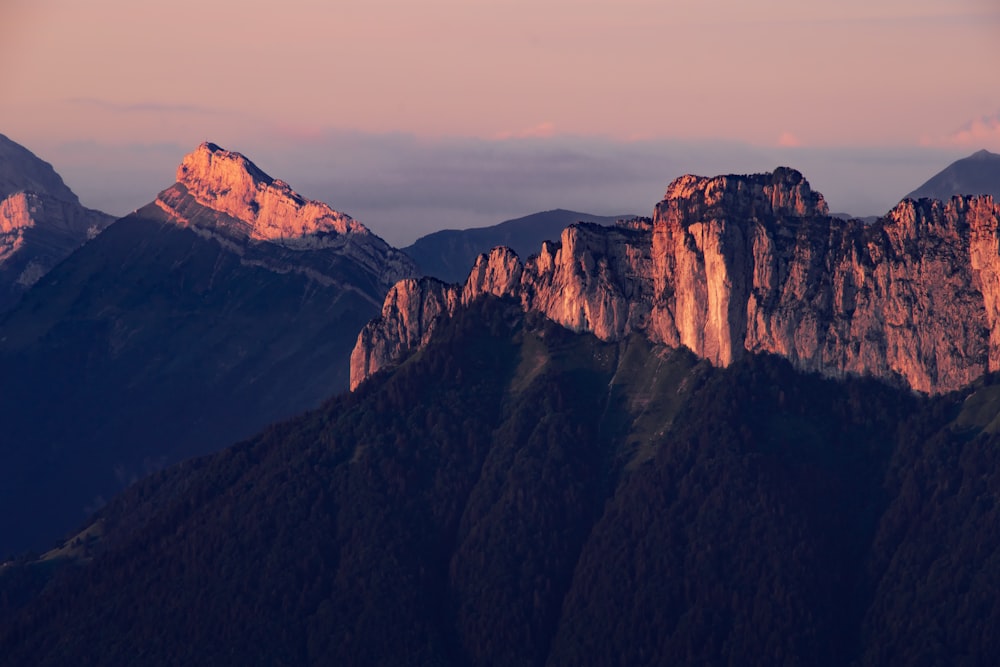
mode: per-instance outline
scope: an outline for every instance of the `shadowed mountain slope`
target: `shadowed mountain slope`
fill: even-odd
[[[101,511],[91,529],[62,552],[72,560],[33,603],[8,613],[0,637],[9,664],[58,665],[67,655],[84,664],[116,664],[140,654],[146,664],[370,664],[397,665],[816,664],[988,664],[1000,658],[996,634],[982,631],[999,618],[995,592],[1000,449],[991,421],[999,401],[995,385],[981,384],[959,395],[928,399],[869,380],[834,381],[799,373],[778,357],[747,356],[724,370],[633,336],[614,343],[574,333],[521,310],[518,304],[487,297],[459,310],[420,352],[351,393],[209,458],[189,462],[142,481]],[[20,563],[0,573],[0,592],[27,586],[45,563]]]
[[[908,195],[910,199],[928,198],[946,201],[957,195],[989,195],[1000,201],[1000,155],[985,150],[981,150],[951,164]]]
[[[184,160],[176,183],[149,205],[117,222],[41,279],[0,322],[0,423],[4,424],[0,453],[0,503],[11,509],[0,516],[0,554],[45,547],[132,480],[167,464],[214,450],[273,421],[310,408],[347,385],[349,352],[358,329],[375,314],[389,284],[414,270],[408,259],[348,216],[297,196],[288,186],[267,176],[242,156],[206,143]]]

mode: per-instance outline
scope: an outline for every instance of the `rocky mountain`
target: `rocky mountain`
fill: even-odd
[[[10,509],[0,515],[0,556],[29,548],[43,549],[130,482],[167,464],[216,450],[273,422],[318,405],[323,399],[347,387],[350,352],[358,330],[375,315],[390,284],[414,272],[412,261],[348,216],[296,194],[288,185],[270,177],[241,155],[204,143],[180,164],[176,183],[159,194],[153,202],[115,223],[42,277],[0,321],[0,421],[4,426],[0,449],[0,504]]]
[[[959,196],[946,201],[906,199],[874,224],[830,217],[824,200],[797,171],[781,167],[768,175],[677,178],[655,209],[651,224],[636,223],[609,228],[579,223],[564,230],[560,242],[544,242],[539,253],[523,261],[510,249],[498,248],[478,259],[464,285],[448,285],[431,279],[409,280],[396,284],[387,295],[380,318],[362,330],[351,358],[352,387],[426,343],[440,321],[483,294],[516,298],[524,311],[540,314],[576,332],[589,332],[606,341],[621,340],[636,332],[657,344],[685,348],[723,368],[751,353],[773,353],[787,358],[796,368],[836,377],[855,375],[876,377],[924,393],[936,394],[962,388],[1000,365],[1000,207],[991,196]]]
[[[591,665],[794,665],[996,664],[1000,659],[998,581],[1000,489],[1000,387],[992,375],[958,393],[929,398],[881,382],[848,377],[835,381],[795,371],[788,361],[771,355],[743,354],[724,369],[636,333],[610,342],[571,331],[522,306],[520,298],[482,295],[439,322],[418,354],[316,410],[221,452],[156,474],[112,502],[82,532],[40,560],[25,559],[0,569],[0,654],[13,665],[122,664],[141,658],[142,664]],[[802,198],[768,197],[767,210],[818,210],[820,202],[800,188]]]
[[[83,207],[76,196],[66,185],[50,165],[0,133],[0,312],[10,309],[20,298],[24,291],[65,257],[112,222],[112,216]]]
[[[1000,201],[1000,155],[985,150],[981,150],[951,164],[908,195],[907,198],[913,199],[930,198],[945,201],[956,195],[989,195]]]
[[[578,222],[588,222],[605,225],[613,224],[617,219],[631,219],[632,215],[614,216],[600,216],[561,209],[557,209],[533,214],[487,227],[461,230],[443,230],[421,237],[413,244],[402,250],[417,263],[421,273],[450,283],[462,281],[479,255],[497,246],[505,246],[524,256],[537,250],[543,241],[557,237],[566,226]]]

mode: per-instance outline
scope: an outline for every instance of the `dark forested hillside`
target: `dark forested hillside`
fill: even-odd
[[[752,357],[720,370],[686,352],[654,347],[638,337],[608,344],[523,314],[518,306],[490,298],[473,304],[437,331],[431,344],[404,363],[300,418],[280,424],[223,452],[157,473],[104,507],[87,533],[68,543],[62,561],[23,561],[0,570],[0,652],[9,664],[309,664],[458,665],[809,664],[813,665],[986,664],[997,663],[998,494],[997,425],[1000,388],[985,383],[964,393],[929,400],[870,381],[837,382],[795,372],[783,359]],[[56,568],[43,593],[25,603]]]

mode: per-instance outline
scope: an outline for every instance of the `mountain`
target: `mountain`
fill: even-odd
[[[6,197],[14,192],[27,191],[47,195],[59,200],[79,204],[78,198],[65,184],[50,164],[40,159],[25,147],[0,134],[0,197]]]
[[[380,318],[362,330],[352,357],[352,387],[426,342],[439,320],[484,294],[514,297],[526,312],[536,312],[568,328],[612,342],[638,332],[653,343],[686,347],[715,365],[727,366],[750,353],[774,353],[789,359],[796,368],[838,377],[848,374],[880,378],[920,392],[937,394],[959,389],[1000,366],[1000,206],[988,195],[955,197],[945,203],[935,200],[904,200],[876,223],[830,217],[824,200],[797,171],[781,167],[770,174],[677,178],[654,210],[652,222],[606,227],[579,223],[564,230],[560,242],[543,242],[540,253],[524,262],[509,249],[499,248],[479,257],[465,285],[448,285],[432,279],[402,281],[388,292]]]
[[[389,285],[415,271],[411,261],[350,217],[297,195],[288,185],[267,175],[243,156],[206,143],[183,159],[174,185],[161,192],[152,203],[119,220],[40,279],[0,321],[0,457],[0,504],[10,509],[0,514],[0,554],[45,548],[127,484],[149,472],[182,459],[214,451],[273,422],[311,408],[348,385],[349,355],[358,330],[376,314]]]
[[[985,150],[981,150],[951,164],[908,195],[909,199],[931,198],[946,201],[956,195],[989,195],[1000,201],[1000,155]]]
[[[600,216],[561,209],[557,209],[533,214],[487,227],[461,230],[443,230],[421,237],[413,244],[402,250],[418,264],[421,273],[451,283],[457,283],[464,279],[477,256],[497,246],[506,246],[525,256],[537,250],[544,240],[557,238],[565,227],[576,222],[590,222],[600,224],[613,224],[618,218],[630,218],[634,216]]]
[[[611,342],[572,332],[506,298],[484,295],[457,308],[405,362],[317,409],[215,455],[182,464],[138,483],[102,510],[91,525],[45,560],[13,563],[0,570],[0,649],[7,665],[142,664],[591,665],[623,664],[772,665],[996,664],[1000,657],[997,555],[1000,551],[1000,441],[996,425],[1000,391],[994,375],[956,394],[929,398],[867,378],[828,379],[796,371],[788,361],[771,355],[745,354],[723,368],[633,334]]]
[[[0,133],[0,312],[8,310],[19,300],[24,291],[75,249],[94,236],[114,220],[111,216],[82,206],[77,197],[64,183],[52,167],[25,148]]]

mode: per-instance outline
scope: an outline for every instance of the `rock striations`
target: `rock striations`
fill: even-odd
[[[380,316],[361,332],[352,355],[351,387],[423,344],[440,318],[486,293],[517,298],[525,311],[537,312],[571,329],[611,341],[637,331],[656,343],[686,347],[715,365],[726,366],[747,352],[774,353],[788,358],[797,368],[833,376],[852,374],[873,376],[931,394],[957,389],[1000,366],[1000,206],[989,196],[955,197],[948,201],[906,199],[874,224],[830,217],[824,200],[796,170],[781,168],[770,174],[706,178],[686,175],[674,181],[655,210],[652,225],[625,224],[610,228],[581,224],[565,229],[559,243],[548,242],[523,264],[512,251],[501,247],[478,259],[465,285],[447,285],[432,279],[403,281],[390,290]]]
[[[263,241],[292,251],[303,251],[331,249],[375,275],[385,288],[416,271],[412,261],[346,214],[334,210],[324,203],[303,198],[284,182],[269,176],[241,154],[224,150],[215,144],[206,142],[184,158],[177,172],[177,182],[158,196],[155,203],[171,221],[212,237],[234,250]]]

